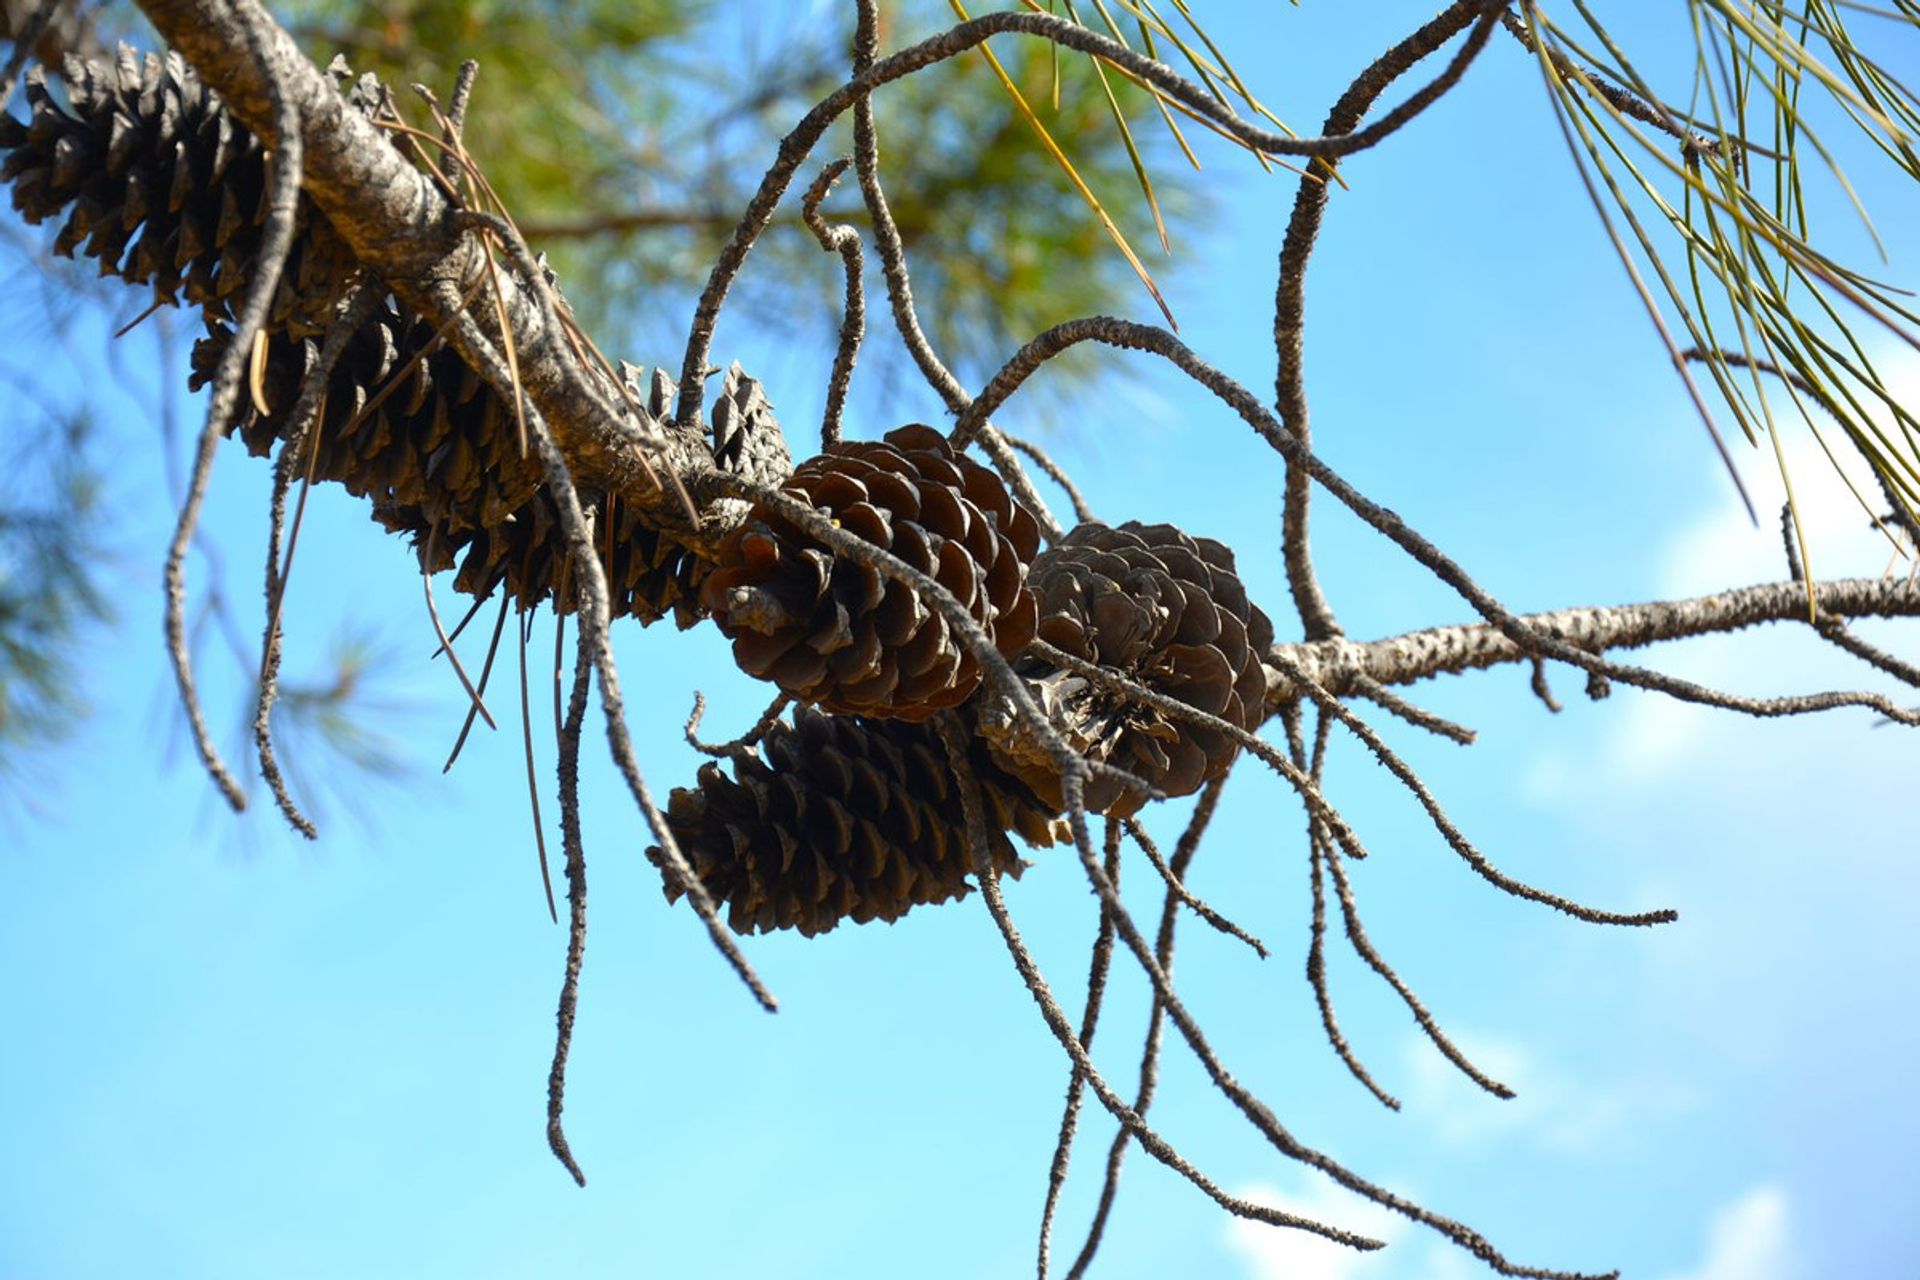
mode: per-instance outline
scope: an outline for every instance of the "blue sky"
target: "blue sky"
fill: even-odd
[[[40,768],[0,839],[0,1277],[483,1276],[996,1276],[1028,1272],[1066,1067],[977,901],[815,939],[755,938],[747,950],[784,1007],[760,1013],[639,854],[648,838],[599,751],[584,783],[593,923],[566,1117],[590,1184],[577,1190],[545,1151],[542,1101],[565,935],[548,922],[536,880],[517,731],[477,737],[451,776],[434,772],[463,711],[459,688],[437,663],[409,556],[338,491],[316,495],[295,576],[289,663],[316,662],[335,622],[362,622],[396,645],[391,729],[418,773],[357,781],[364,821],[330,804],[323,841],[304,847],[259,812],[236,824],[175,742],[160,632],[157,396],[182,378],[135,344],[118,356],[134,372],[108,437],[128,518],[115,568],[122,625],[87,661],[94,715]],[[1230,1068],[1309,1143],[1483,1231],[1516,1261],[1674,1280],[1910,1277],[1920,1267],[1912,1001],[1912,737],[1859,714],[1760,725],[1620,691],[1596,704],[1558,672],[1564,714],[1549,716],[1516,668],[1419,686],[1420,702],[1482,732],[1468,750],[1381,722],[1476,843],[1513,874],[1606,907],[1680,909],[1662,931],[1601,931],[1490,892],[1425,826],[1415,804],[1349,742],[1336,743],[1329,787],[1376,855],[1354,875],[1372,937],[1467,1048],[1520,1092],[1502,1104],[1451,1076],[1392,997],[1338,944],[1329,962],[1347,1036],[1407,1110],[1389,1115],[1348,1078],[1325,1044],[1303,979],[1308,893],[1298,804],[1250,766],[1238,771],[1191,885],[1275,947],[1268,962],[1188,921],[1177,978]],[[1309,282],[1309,382],[1319,452],[1522,610],[1650,598],[1780,577],[1776,533],[1749,526],[1575,184],[1526,59],[1496,42],[1462,88],[1384,148],[1350,163]],[[1182,1052],[1169,1051],[1155,1122],[1219,1182],[1392,1238],[1371,1258],[1237,1223],[1136,1151],[1097,1275],[1382,1280],[1481,1273],[1432,1234],[1353,1204],[1261,1145]],[[1000,421],[1046,438],[1106,519],[1164,519],[1235,544],[1253,594],[1281,618],[1277,461],[1233,416],[1147,365],[1074,400],[1015,400]],[[1271,274],[1291,188],[1218,149],[1202,153],[1223,197],[1213,225],[1174,231],[1185,268],[1164,281],[1187,342],[1255,389],[1271,385]],[[1276,113],[1308,131],[1351,71],[1432,7],[1223,4],[1203,10]],[[768,695],[732,670],[717,635],[628,628],[619,649],[644,770],[660,794],[695,771],[678,728],[702,688],[712,737],[744,727]],[[1463,606],[1322,497],[1315,539],[1330,600],[1357,638],[1467,617]],[[1796,633],[1702,641],[1656,654],[1662,666],[1747,692],[1874,683]],[[1062,997],[1077,1004],[1095,919],[1079,870],[1056,850],[1008,890],[1015,917]],[[817,418],[830,353],[725,325],[715,350],[759,373],[797,441]],[[224,586],[246,611],[264,533],[264,466],[223,451],[208,526],[227,549]],[[1800,450],[1823,573],[1878,573],[1884,562],[1837,486]],[[1094,1048],[1103,1068],[1130,1091],[1147,993],[1123,966]],[[1863,170],[1900,281],[1920,279],[1911,194]],[[1055,1253],[1077,1249],[1109,1130],[1089,1108]],[[71,342],[82,378],[106,385],[101,340],[83,328]],[[895,425],[866,393],[852,422],[867,436]],[[1769,455],[1747,451],[1742,475],[1768,493]],[[207,662],[214,705],[233,697]]]

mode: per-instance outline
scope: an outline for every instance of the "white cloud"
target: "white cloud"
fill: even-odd
[[[1710,1225],[1706,1254],[1699,1266],[1670,1280],[1787,1280],[1796,1273],[1792,1264],[1788,1205],[1784,1193],[1777,1187],[1762,1184],[1716,1212]]]
[[[1227,1225],[1227,1245],[1245,1261],[1249,1280],[1364,1280],[1389,1274],[1391,1247],[1412,1225],[1404,1217],[1331,1186],[1318,1186],[1303,1195],[1288,1195],[1269,1185],[1257,1185],[1240,1190],[1244,1198],[1384,1241],[1390,1248],[1363,1252],[1306,1231],[1233,1218]]]
[[[1698,596],[1729,588],[1784,579],[1787,571],[1779,516],[1787,497],[1781,466],[1771,446],[1735,449],[1742,477],[1761,519],[1756,527],[1714,458],[1713,505],[1668,542],[1656,571],[1657,590],[1664,597]],[[1789,407],[1779,417],[1781,448],[1808,559],[1816,577],[1878,576],[1892,565],[1893,545],[1871,522],[1861,498],[1876,512],[1886,505],[1877,484],[1838,428],[1822,419],[1819,427],[1840,461],[1847,480]],[[1695,639],[1648,655],[1622,654],[1628,661],[1651,661],[1661,670],[1729,691],[1763,695],[1817,688],[1825,677],[1837,685],[1862,684],[1860,664],[1841,658],[1812,635],[1770,629]],[[1726,713],[1660,696],[1633,697],[1617,717],[1597,763],[1617,783],[1651,783],[1702,751],[1709,738],[1734,722]],[[1907,352],[1888,352],[1876,364],[1901,402],[1920,405],[1920,360]],[[1536,764],[1527,780],[1530,796],[1542,804],[1558,799],[1585,770],[1558,759]],[[1792,668],[1792,686],[1782,685],[1781,671]],[[1881,424],[1897,437],[1900,433],[1890,419]]]
[[[1450,1032],[1450,1038],[1477,1067],[1514,1090],[1516,1096],[1502,1101],[1468,1080],[1417,1032],[1408,1035],[1404,1050],[1407,1114],[1441,1141],[1461,1147],[1521,1136],[1538,1147],[1584,1156],[1647,1132],[1651,1122],[1685,1113],[1697,1105],[1697,1099],[1679,1083],[1640,1077],[1603,1088],[1577,1081],[1511,1040]]]

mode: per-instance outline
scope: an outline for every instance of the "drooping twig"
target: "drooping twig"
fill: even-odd
[[[1331,843],[1322,823],[1309,815],[1308,828],[1311,916],[1308,954],[1305,971],[1329,1044],[1353,1077],[1387,1108],[1398,1111],[1402,1103],[1378,1084],[1349,1043],[1339,1025],[1327,977],[1325,953],[1326,920],[1324,874],[1326,851]],[[1318,781],[1322,774],[1331,720],[1323,711],[1317,712],[1312,753],[1310,760],[1300,733],[1301,708],[1293,703],[1283,715],[1292,759]]]
[[[585,1175],[571,1152],[562,1124],[566,1070],[575,1020],[587,929],[587,892],[579,801],[579,755],[592,666],[591,643],[583,628],[579,637],[574,675],[558,747],[560,816],[570,912],[569,933],[564,976],[556,1017],[556,1043],[548,1080],[547,1133],[550,1148],[579,1185],[585,1186]]]
[[[527,405],[528,429],[565,531],[575,587],[580,638],[593,658],[613,757],[668,866],[706,926],[711,940],[763,1008],[775,1012],[778,1004],[742,953],[738,941],[720,918],[711,897],[686,860],[642,776],[624,716],[624,702],[613,660],[608,625],[610,613],[607,578],[593,545],[592,532],[561,451],[552,438],[536,405]],[[478,370],[503,396],[511,391],[511,376],[504,362],[464,313],[459,318],[466,347],[484,356]]]
[[[1118,935],[1152,984],[1170,1019],[1214,1085],[1274,1148],[1289,1158],[1317,1170],[1350,1191],[1432,1229],[1505,1275],[1537,1277],[1541,1280],[1565,1280],[1577,1273],[1519,1266],[1511,1262],[1477,1231],[1367,1180],[1324,1153],[1300,1141],[1279,1121],[1270,1108],[1228,1072],[1200,1027],[1172,987],[1166,972],[1157,962],[1092,853],[1086,831],[1084,808],[1079,802],[1080,776],[1066,778],[1062,786],[1069,798],[1067,817],[1085,873],[1102,899],[1113,910]]]
[[[245,810],[246,796],[213,745],[198,696],[185,636],[185,557],[193,537],[210,480],[215,451],[238,402],[245,363],[262,332],[291,245],[302,170],[302,141],[298,111],[273,67],[268,66],[266,87],[275,124],[273,161],[267,213],[251,279],[229,345],[222,354],[213,379],[206,421],[201,433],[186,497],[181,507],[164,569],[167,647],[192,737],[206,770],[234,810]],[[239,16],[243,39],[255,56],[263,58],[262,16],[251,12]]]
[[[1537,654],[1531,657],[1530,690],[1550,713],[1559,714],[1565,709],[1554,695],[1548,680],[1545,660]]]
[[[1415,796],[1444,840],[1476,873],[1508,894],[1544,905],[1589,923],[1634,926],[1645,926],[1670,922],[1678,917],[1670,908],[1640,913],[1615,913],[1592,908],[1515,880],[1499,871],[1455,826],[1419,775],[1383,741],[1371,727],[1324,690],[1313,684],[1300,669],[1283,664],[1281,669],[1299,683],[1324,716],[1331,716],[1352,732],[1383,766]]]
[[[274,751],[270,723],[278,689],[278,677],[282,653],[282,638],[272,606],[280,594],[279,563],[294,452],[284,445],[275,462],[269,506],[270,532],[265,573],[265,594],[269,603],[268,620],[262,639],[262,649],[252,729],[260,772],[282,815],[295,830],[310,840],[318,839],[317,827],[296,804],[288,790]]]
[[[1207,1178],[1116,1095],[1091,1060],[1010,919],[991,859],[976,781],[967,758],[964,733],[944,719],[935,720],[957,778],[980,892],[1027,988],[1040,1007],[1045,1021],[1097,1098],[1151,1156],[1161,1161],[1235,1216],[1276,1225],[1305,1229],[1358,1249],[1378,1249],[1381,1242],[1230,1195]],[[1069,779],[1068,787],[1078,787],[1078,777]]]
[[[1047,360],[1079,342],[1088,340],[1159,355],[1217,396],[1284,457],[1298,461],[1324,489],[1454,591],[1526,655],[1538,653],[1605,677],[1681,699],[1761,717],[1795,715],[1848,706],[1870,708],[1901,724],[1920,724],[1920,713],[1899,707],[1883,696],[1863,691],[1844,691],[1776,698],[1749,698],[1722,692],[1662,672],[1612,662],[1533,628],[1504,607],[1440,549],[1409,526],[1397,513],[1366,497],[1297,440],[1244,387],[1200,358],[1175,336],[1163,329],[1108,317],[1091,317],[1060,324],[1033,339],[994,376],[962,421],[983,419]]]
[[[1269,950],[1257,937],[1224,916],[1188,890],[1180,876],[1174,872],[1142,825],[1136,819],[1128,818],[1124,823],[1126,830],[1160,875],[1171,893],[1184,905],[1217,931],[1245,943],[1262,959],[1268,958]]]
[[[1083,495],[1069,474],[1032,440],[1002,431],[1000,435],[1008,445],[1029,457],[1041,471],[1065,491],[1074,510],[1076,520],[1082,523],[1093,522],[1096,518]]]
[[[1110,1144],[1102,1188],[1083,1243],[1068,1273],[1068,1280],[1079,1280],[1091,1264],[1103,1238],[1105,1227],[1117,1198],[1119,1179],[1133,1134],[1123,1123]],[[1227,777],[1223,775],[1203,788],[1187,826],[1175,848],[1169,867],[1176,878],[1183,877],[1213,816]],[[1145,1117],[1157,1089],[1159,1053],[1164,1025],[1164,1008],[1156,998],[1153,1002],[1146,1031],[1133,1110],[1137,1116]],[[1164,969],[1171,970],[1180,902],[1170,887],[1163,903],[1154,953]]]
[[[845,224],[829,226],[820,215],[818,206],[852,161],[843,157],[826,166],[807,192],[802,204],[803,219],[824,250],[840,254],[845,272],[844,312],[829,384],[821,431],[821,446],[824,450],[839,442],[841,435],[841,419],[850,380],[865,328],[865,303],[862,277],[864,266],[860,236],[854,228]]]
[[[878,138],[870,95],[863,95],[854,105],[855,168],[873,226],[876,252],[882,267],[895,327],[924,379],[954,414],[963,410],[971,398],[938,355],[919,322],[914,303],[904,245],[879,176]],[[1032,511],[1050,545],[1065,534],[1006,445],[989,425],[982,433],[984,448],[1014,493]],[[876,0],[856,0],[857,20],[852,52],[855,76],[869,72],[876,58],[879,21]]]
[[[1303,367],[1305,279],[1330,194],[1331,165],[1316,164],[1300,179],[1279,262],[1273,331],[1277,362],[1275,401],[1282,424],[1308,448],[1312,442]],[[1482,7],[1474,0],[1458,0],[1377,59],[1354,80],[1331,109],[1321,131],[1331,137],[1356,130],[1370,108],[1393,82],[1470,25]],[[1342,633],[1313,570],[1309,542],[1310,478],[1301,466],[1287,463],[1282,517],[1283,553],[1291,592],[1307,640],[1317,640]]]
[[[1039,1234],[1037,1269],[1039,1280],[1048,1277],[1053,1222],[1066,1179],[1085,1088],[1085,1078],[1077,1067],[1071,1071],[1055,1151],[1051,1162]],[[1102,1007],[1113,949],[1114,927],[1110,914],[1102,907],[1091,955],[1086,1001],[1079,1034],[1080,1045],[1090,1050]],[[1105,857],[1108,875],[1117,882],[1120,868],[1120,824],[1109,817],[1106,829]]]
[[[1515,1096],[1510,1088],[1482,1071],[1454,1044],[1411,988],[1376,950],[1365,932],[1338,849],[1329,842],[1323,842],[1321,853],[1325,869],[1331,875],[1341,907],[1347,935],[1356,952],[1402,1000],[1430,1042],[1464,1075],[1485,1091],[1501,1099],[1510,1099]]]

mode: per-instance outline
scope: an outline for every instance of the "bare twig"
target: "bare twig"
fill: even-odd
[[[1068,1280],[1078,1280],[1089,1267],[1099,1247],[1118,1192],[1119,1179],[1133,1134],[1123,1123],[1110,1144],[1102,1189],[1083,1244],[1068,1272]],[[1226,779],[1224,775],[1205,786],[1176,848],[1169,867],[1176,878],[1183,877],[1213,816]],[[1164,1025],[1164,1007],[1155,997],[1144,1042],[1133,1111],[1144,1118],[1157,1089],[1159,1053]],[[1154,953],[1164,969],[1171,970],[1180,902],[1170,887],[1163,903]]]
[[[1229,1195],[1206,1177],[1114,1093],[1087,1053],[1010,919],[991,858],[977,782],[968,763],[964,733],[943,717],[935,722],[949,753],[949,763],[961,783],[959,790],[966,816],[967,831],[982,895],[1026,986],[1041,1009],[1043,1018],[1095,1095],[1150,1155],[1168,1166],[1237,1217],[1307,1230],[1358,1249],[1378,1249],[1383,1243],[1280,1210]],[[1103,904],[1111,905],[1111,893],[1103,895]],[[1077,790],[1077,776],[1068,783]]]
[[[1312,441],[1303,368],[1305,279],[1329,197],[1332,165],[1322,163],[1301,178],[1280,257],[1273,330],[1277,358],[1276,403],[1282,424],[1308,448]],[[1484,7],[1475,0],[1458,0],[1377,59],[1353,81],[1328,113],[1321,133],[1333,137],[1355,130],[1379,96],[1396,80],[1467,27]],[[1343,633],[1314,574],[1309,545],[1309,504],[1312,483],[1304,468],[1289,461],[1286,472],[1283,512],[1283,552],[1290,589],[1308,641]]]
[[[971,398],[937,354],[918,321],[904,246],[879,176],[878,137],[869,93],[853,103],[856,171],[873,226],[876,251],[882,267],[895,326],[922,376],[955,414],[963,411]],[[1007,446],[990,424],[981,431],[984,448],[1014,493],[1035,516],[1048,543],[1058,542],[1064,532]],[[853,70],[856,76],[870,72],[876,58],[879,20],[875,0],[856,0],[857,18],[853,49]]]
[[[1147,857],[1175,897],[1215,930],[1239,940],[1249,947],[1262,959],[1268,958],[1269,950],[1257,937],[1225,917],[1189,891],[1180,876],[1173,871],[1141,824],[1133,818],[1127,818],[1124,824],[1128,833]]]
[[[1039,1280],[1046,1280],[1049,1267],[1053,1221],[1068,1172],[1072,1147],[1084,1095],[1085,1077],[1076,1067],[1070,1077],[1054,1154],[1051,1163],[1039,1234],[1037,1269]],[[1098,1023],[1110,967],[1114,936],[1112,916],[1102,907],[1091,955],[1086,1002],[1079,1034],[1080,1045],[1089,1049]],[[1106,827],[1105,857],[1108,875],[1117,882],[1120,869],[1120,823],[1109,817]]]
[[[1412,793],[1428,814],[1429,820],[1454,851],[1483,878],[1510,895],[1546,905],[1583,921],[1599,924],[1643,926],[1670,922],[1678,917],[1670,908],[1640,913],[1615,913],[1592,908],[1510,878],[1493,866],[1454,825],[1419,775],[1382,741],[1374,730],[1335,698],[1308,680],[1301,668],[1282,665],[1282,670],[1302,686],[1324,715],[1332,717],[1350,730],[1388,771]]]
[[[809,189],[803,201],[803,219],[824,250],[840,254],[845,270],[844,314],[831,373],[821,431],[822,450],[840,442],[841,418],[851,376],[865,330],[865,305],[862,275],[864,266],[861,242],[857,230],[844,224],[829,226],[819,214],[818,206],[841,174],[850,166],[851,160],[843,157],[826,166]]]
[[[1310,937],[1306,971],[1328,1042],[1353,1077],[1387,1108],[1399,1111],[1400,1101],[1381,1087],[1355,1053],[1339,1026],[1326,973],[1325,950],[1326,923],[1324,869],[1331,843],[1320,820],[1309,816],[1308,829],[1311,910]],[[1299,731],[1300,710],[1297,704],[1289,707],[1285,718],[1290,750],[1297,765],[1310,769],[1310,776],[1320,779],[1332,719],[1323,712],[1317,713],[1312,754],[1310,763]]]
[[[571,1152],[562,1124],[566,1070],[575,1020],[587,929],[587,892],[579,801],[579,754],[593,658],[589,637],[583,628],[579,636],[573,681],[558,749],[560,816],[570,911],[569,936],[562,987],[556,1017],[556,1043],[548,1080],[547,1133],[550,1148],[580,1186],[585,1186],[585,1175]]]
[[[167,646],[192,737],[206,770],[235,811],[246,808],[245,795],[212,743],[196,688],[185,633],[185,561],[209,483],[216,448],[238,402],[246,360],[263,329],[291,245],[302,172],[302,142],[298,109],[273,67],[267,67],[266,88],[275,125],[274,150],[266,220],[245,299],[237,315],[234,333],[217,366],[186,498],[182,505],[164,569]],[[263,57],[262,16],[250,11],[240,18],[241,35],[256,57]]]
[[[1352,692],[1372,702],[1415,727],[1463,745],[1471,745],[1477,740],[1477,732],[1409,702],[1363,672],[1354,675]]]
[[[1848,706],[1868,707],[1901,724],[1920,724],[1920,712],[1899,707],[1882,695],[1860,691],[1841,691],[1777,698],[1751,698],[1725,693],[1658,671],[1615,663],[1532,628],[1479,586],[1459,565],[1389,509],[1367,498],[1290,434],[1244,387],[1200,358],[1171,332],[1110,317],[1090,317],[1056,326],[1033,339],[996,374],[956,427],[957,432],[991,412],[1043,363],[1078,342],[1092,340],[1127,349],[1147,351],[1168,360],[1231,407],[1279,453],[1306,468],[1312,478],[1349,509],[1458,594],[1522,652],[1557,659],[1591,673],[1688,701],[1763,717],[1795,715]]]
[[[561,518],[573,570],[581,639],[593,655],[613,757],[667,864],[708,929],[710,939],[764,1009],[776,1012],[777,1002],[739,949],[738,940],[720,918],[711,897],[686,860],[642,776],[624,716],[624,706],[608,630],[610,611],[606,575],[593,546],[591,524],[583,511],[563,454],[553,439],[536,404],[527,405],[528,429]],[[504,396],[511,392],[511,373],[467,314],[457,316],[464,348],[482,354],[478,372]]]
[[[1008,445],[1029,457],[1039,469],[1065,491],[1074,510],[1076,520],[1081,523],[1093,522],[1096,518],[1083,495],[1069,474],[1032,440],[1002,431],[1000,435]]]
[[[294,453],[289,446],[283,446],[275,462],[270,500],[270,534],[265,573],[265,594],[269,604],[269,618],[263,636],[260,668],[257,683],[255,714],[252,727],[261,775],[283,816],[294,829],[310,840],[319,838],[317,828],[292,799],[274,753],[270,722],[272,708],[276,700],[283,641],[272,604],[280,596],[279,563]]]
[[[705,742],[695,736],[706,709],[704,694],[696,690],[692,710],[684,728],[685,739],[692,748],[708,756],[738,760],[758,758],[754,748],[778,721],[791,701],[789,695],[783,693],[776,697],[746,733],[730,741],[714,744]]]

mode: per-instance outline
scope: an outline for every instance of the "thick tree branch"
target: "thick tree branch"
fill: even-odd
[[[1299,698],[1303,691],[1287,673],[1289,665],[1302,670],[1320,687],[1341,697],[1360,693],[1363,677],[1385,685],[1404,685],[1435,676],[1532,660],[1533,652],[1521,648],[1493,624],[1483,622],[1425,629],[1365,643],[1341,639],[1277,646],[1269,670],[1269,701],[1274,707]],[[1574,608],[1519,617],[1527,628],[1595,654],[1695,636],[1730,632],[1763,623],[1806,619],[1807,596],[1804,584],[1787,580],[1683,600]],[[1823,617],[1920,617],[1920,582],[1903,578],[1829,580],[1814,587]]]
[[[460,309],[472,283],[487,270],[484,246],[454,223],[451,204],[433,180],[393,145],[387,132],[353,108],[285,32],[251,0],[143,0],[141,7],[165,39],[189,61],[241,123],[267,141],[276,137],[268,88],[270,77],[283,85],[299,116],[304,144],[303,188],[363,265],[380,276],[402,301],[439,326]],[[648,475],[649,456],[687,480],[712,467],[697,427],[675,433],[627,407],[614,381],[581,357],[563,335],[546,322],[527,282],[500,271],[501,306],[473,307],[474,329],[456,328],[449,341],[477,368],[486,358],[468,347],[475,330],[497,349],[514,349],[526,394],[548,423],[578,484],[617,496],[698,547],[704,540],[692,531],[673,491],[663,491]],[[257,21],[262,33],[258,57],[242,38],[243,18]],[[511,335],[499,332],[503,315]]]

